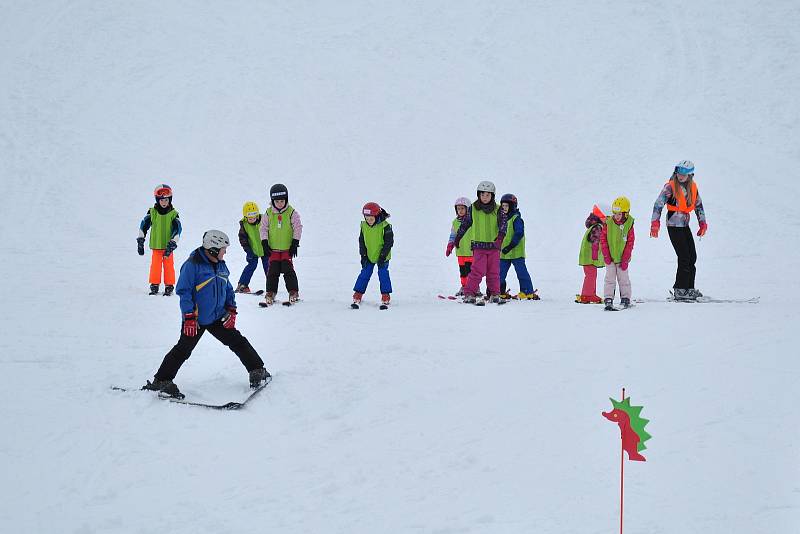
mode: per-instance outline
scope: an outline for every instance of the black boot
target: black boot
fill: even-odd
[[[150,284],[150,290],[149,295],[157,295],[159,291],[159,284]]]
[[[628,298],[621,298],[621,304],[623,308],[628,308],[631,306],[630,299]]]
[[[172,294],[174,290],[174,286],[172,285],[165,285],[164,294],[162,295],[167,296],[173,295]]]
[[[158,380],[154,378],[153,382],[148,381],[141,389],[146,390],[157,391],[161,394],[178,399],[183,399],[185,396],[179,390],[172,380]]]
[[[613,306],[613,299],[611,298],[605,298],[604,301],[605,306],[604,310],[607,311],[616,311],[614,307]]]
[[[257,388],[269,380],[271,376],[266,369],[262,367],[262,368],[255,369],[249,372],[249,380],[251,388]]]

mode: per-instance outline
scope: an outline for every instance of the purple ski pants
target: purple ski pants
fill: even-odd
[[[492,295],[500,295],[500,251],[497,249],[474,249],[472,267],[465,286],[465,294],[473,296],[477,293],[481,280],[486,276],[487,294]]]

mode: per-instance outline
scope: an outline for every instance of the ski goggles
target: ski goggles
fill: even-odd
[[[688,168],[690,167],[681,167],[679,166],[675,168],[675,171],[679,174],[686,175],[695,173],[694,172],[694,167]]]

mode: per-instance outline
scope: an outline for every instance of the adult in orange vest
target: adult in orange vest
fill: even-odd
[[[683,160],[677,164],[671,177],[663,187],[655,202],[651,218],[650,237],[657,238],[660,227],[660,220],[663,208],[667,206],[667,228],[670,239],[677,256],[677,268],[675,282],[673,286],[676,299],[683,300],[695,300],[703,294],[695,288],[696,263],[697,255],[694,240],[689,226],[691,211],[695,211],[699,224],[697,236],[702,237],[707,232],[707,223],[703,206],[694,177],[694,164],[688,160]]]

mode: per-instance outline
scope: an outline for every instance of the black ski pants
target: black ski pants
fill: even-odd
[[[277,293],[280,274],[284,274],[284,281],[287,291],[292,292],[298,291],[298,279],[290,257],[287,259],[283,258],[279,259],[270,258],[269,269],[267,276],[266,292]]]
[[[185,335],[182,330],[178,343],[166,354],[160,367],[155,375],[156,380],[173,380],[183,363],[188,359],[205,331],[209,331],[209,333],[235,353],[248,371],[264,367],[264,363],[248,340],[236,328],[228,329],[223,326],[221,320],[207,325],[198,327],[197,335],[190,337]]]
[[[669,238],[677,255],[677,268],[675,282],[673,288],[682,289],[693,289],[695,285],[696,264],[697,256],[694,240],[691,230],[688,226],[684,227],[675,227],[667,226]]]

